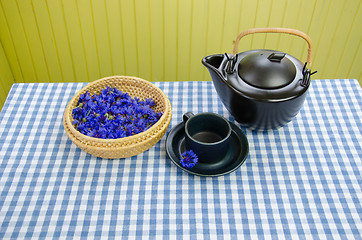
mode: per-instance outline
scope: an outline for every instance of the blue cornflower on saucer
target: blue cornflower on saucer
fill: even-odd
[[[198,162],[198,158],[196,154],[191,150],[190,150],[182,153],[181,157],[180,162],[183,167],[190,168],[194,167],[197,163]]]

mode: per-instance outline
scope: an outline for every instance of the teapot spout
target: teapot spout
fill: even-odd
[[[217,78],[219,79],[226,80],[226,78],[225,73],[223,69],[223,65],[225,64],[225,56],[222,54],[214,54],[216,55],[211,55],[206,57],[202,59],[202,64],[209,70],[211,77],[213,81]]]
[[[224,55],[222,54],[214,54],[216,55],[211,55],[204,58],[203,58],[202,62],[205,66],[209,68],[210,67],[217,69],[219,69],[224,59]]]

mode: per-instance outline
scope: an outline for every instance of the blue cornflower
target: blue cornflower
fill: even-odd
[[[103,101],[103,99],[101,95],[95,95],[93,98],[94,101],[98,103],[96,104],[101,104]]]
[[[128,123],[128,122],[124,124],[123,128],[126,134],[126,136],[132,136],[133,134],[133,127],[132,123]]]
[[[85,132],[86,130],[86,124],[82,121],[80,122],[79,122],[77,130],[83,132],[81,131]]]
[[[140,118],[138,122],[135,123],[136,127],[139,129],[145,129],[147,126],[147,120],[143,118]]]
[[[155,114],[156,118],[159,119],[162,117],[162,113],[160,112],[159,112]]]
[[[145,105],[147,105],[151,107],[155,105],[155,102],[150,98],[148,98],[144,100],[143,103]]]
[[[113,91],[115,94],[115,96],[119,97],[120,96],[124,93],[123,92],[115,87],[113,90]]]
[[[76,119],[72,122],[73,125],[77,125],[81,122],[77,119]]]
[[[98,138],[100,138],[100,135],[96,129],[93,129],[93,130],[89,132],[88,136]]]
[[[83,117],[81,109],[79,107],[74,109],[73,108],[73,112],[72,110],[74,120],[81,119]],[[74,122],[73,125],[75,124]]]
[[[93,101],[90,100],[88,101],[84,104],[84,108],[89,109],[96,109],[97,108],[97,104]]]
[[[101,90],[101,96],[104,97],[108,95],[109,90],[109,86],[105,87],[107,88]]]
[[[197,163],[198,162],[198,158],[196,154],[191,150],[187,151],[185,151],[181,156],[180,162],[183,167],[190,168],[194,167]]]
[[[115,115],[120,113],[119,107],[115,105],[113,105],[114,106],[111,106],[110,110],[114,115],[115,113]]]
[[[100,131],[99,129],[98,133],[100,137],[100,138],[105,139],[106,139],[109,134],[107,130],[104,128],[100,128]]]
[[[90,100],[91,98],[89,93],[88,90],[85,94],[81,94],[79,98],[79,102],[86,102]]]
[[[134,101],[135,103],[139,103],[141,100],[139,98],[135,97],[134,96]]]
[[[117,129],[116,134],[116,138],[120,138],[127,137],[126,132],[122,129]]]

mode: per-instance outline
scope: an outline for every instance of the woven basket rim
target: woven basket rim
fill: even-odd
[[[73,140],[77,142],[76,143],[84,147],[85,146],[91,147],[92,149],[103,150],[111,150],[109,151],[116,149],[114,148],[121,149],[122,147],[109,146],[107,145],[111,142],[108,142],[108,144],[104,146],[90,145],[89,143],[83,142],[84,141],[78,139],[72,132],[68,131],[69,135],[68,136],[73,142]],[[143,143],[141,142],[132,142],[132,143],[127,145],[128,149],[130,147],[136,147],[141,144]],[[170,121],[172,119],[170,118],[167,125],[167,127]],[[146,141],[150,141],[149,137]],[[158,134],[155,136],[159,137]],[[160,132],[162,132],[161,130]]]
[[[157,128],[161,125],[168,121],[169,115],[170,110],[171,112],[171,104],[167,96],[163,92],[163,91],[154,84],[150,82],[138,77],[128,76],[111,76],[99,79],[89,83],[78,91],[71,99],[68,103],[66,108],[64,112],[64,116],[66,124],[74,138],[81,142],[85,144],[77,135],[85,140],[92,142],[95,142],[99,144],[120,144],[126,142],[131,142],[143,137],[147,135],[157,135],[158,132],[151,134]],[[76,129],[75,129],[69,116],[71,116],[73,102],[81,95],[81,93],[86,91],[96,84],[109,80],[110,79],[114,79],[131,80],[129,81],[135,80],[147,85],[151,87],[157,91],[162,97],[165,102],[165,109],[160,119],[151,127],[145,131],[134,135],[122,138],[112,139],[104,139],[91,137],[81,133]],[[141,144],[135,142],[134,145]],[[106,149],[106,146],[102,147]],[[75,132],[76,134],[72,133]]]

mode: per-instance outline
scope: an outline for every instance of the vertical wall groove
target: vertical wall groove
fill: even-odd
[[[191,59],[192,53],[191,54],[192,50],[192,43],[193,37],[192,39],[192,34],[190,34],[189,43],[190,47],[189,50],[189,54],[188,69],[188,73],[187,75],[189,79],[192,79],[191,72],[191,61],[192,63]],[[193,20],[194,9],[194,5],[192,0],[191,3],[191,5],[190,12],[191,10],[190,19],[191,17],[189,27],[189,28],[191,32]]]
[[[340,23],[341,21],[342,15],[344,11],[346,4],[346,2],[344,2],[338,17],[338,19],[336,27],[335,27],[333,36],[331,36],[331,41],[333,42],[336,38],[337,31],[339,28]],[[329,59],[330,59],[333,48],[332,47],[334,46],[330,45],[328,49],[326,58]],[[324,67],[320,70],[323,72],[324,72],[327,66],[325,64]]]
[[[292,52],[293,47],[295,43],[296,37],[293,36],[291,39],[291,40],[289,47],[289,51],[287,52]],[[300,18],[300,14],[304,14],[300,11],[299,10],[296,18],[297,19],[297,23]],[[299,4],[298,9],[302,9],[302,2],[304,1],[299,1]],[[298,39],[298,43],[296,44],[300,44],[299,41],[300,40],[298,37],[297,41]],[[296,56],[295,57],[299,58],[302,56]],[[304,43],[303,45],[305,45]],[[303,59],[302,61],[304,61]]]
[[[273,27],[270,25],[270,24],[272,12],[272,6],[271,4],[268,12],[268,18],[266,27],[267,26]],[[263,48],[265,49],[266,47],[267,35],[264,39]]]
[[[233,44],[234,42],[235,44],[235,38],[236,40],[237,34],[241,33],[242,30],[240,26],[241,26],[241,18],[242,20],[241,14],[242,16],[241,12],[241,8],[239,11],[238,17],[237,30],[236,35],[233,40]],[[243,1],[245,0],[240,0],[240,6],[243,6],[244,2]]]
[[[34,15],[35,23],[37,31],[37,34],[40,40],[41,53],[42,53],[44,59],[46,60],[46,59],[43,42],[41,38],[41,36],[39,28],[38,20],[36,16],[38,16],[37,15],[34,8],[33,1],[30,1],[31,9]],[[47,61],[44,61],[44,63],[46,67],[47,75],[49,80],[51,79],[49,71],[49,67],[48,66]],[[34,66],[35,75],[36,73],[37,82],[39,82],[39,80],[36,72],[37,72],[35,67]],[[26,33],[24,29],[24,33],[26,36]],[[19,10],[19,14],[20,16],[20,12]],[[31,53],[30,51],[30,55],[32,55]],[[29,47],[29,42],[28,45]],[[34,62],[33,58],[32,59]],[[17,1],[16,2],[17,4]],[[18,4],[17,5],[18,7]],[[28,43],[28,40],[27,41]],[[30,47],[29,48],[30,50]]]
[[[45,1],[45,3],[47,14],[49,20],[49,24],[51,29],[51,35],[52,39],[54,42],[54,44],[56,55],[57,60],[60,71],[60,75],[61,81],[65,82],[64,81],[64,75],[62,69],[62,67],[60,61],[58,47],[56,45],[56,41],[54,33],[54,28],[51,20],[50,15],[49,9],[47,1]],[[51,79],[50,74],[48,69],[48,73],[49,79]],[[46,65],[49,70],[48,64],[48,62]],[[43,51],[44,53],[44,49],[43,47]],[[39,29],[38,31],[40,32]],[[45,54],[44,57],[45,59]],[[40,39],[40,36],[39,37]]]
[[[327,12],[325,16],[324,17],[323,23],[322,25],[321,34],[323,34],[326,24],[326,20],[328,16],[328,13],[332,3],[332,1],[329,1],[328,4]],[[318,57],[319,51],[318,52],[319,48],[320,42],[321,37],[319,38],[318,38],[314,48],[315,50],[314,55],[314,59],[316,59]]]
[[[55,42],[56,44],[56,39],[54,33],[54,28],[50,17],[50,13],[47,1],[45,1],[46,8],[48,16],[51,29],[52,38],[54,39],[54,44]],[[64,76],[62,69],[60,58],[59,56],[60,56],[58,49],[55,43],[55,48],[57,59],[60,71],[60,76],[62,81],[65,81]],[[49,78],[50,80],[50,75],[48,72]],[[48,65],[47,63],[47,67],[48,69]],[[40,36],[39,37],[40,39]],[[44,49],[43,50],[44,52]]]
[[[3,103],[4,105],[6,95],[14,82],[14,75],[12,69],[10,68],[9,61],[6,56],[2,43],[0,41],[0,60],[1,64],[0,79],[0,110],[1,110]],[[2,11],[0,8],[0,15]],[[1,4],[0,7],[1,9]]]
[[[162,24],[163,31],[162,33],[163,45],[165,45],[165,39],[166,41],[165,32],[165,14],[164,14],[163,13],[162,19],[163,19]],[[165,51],[163,51],[163,70],[162,68],[163,77],[165,80],[166,72],[166,65],[165,61],[166,55]],[[165,11],[165,1],[168,1],[166,0],[162,0],[162,6],[163,10],[162,12],[164,13]]]
[[[175,58],[177,62],[179,58],[179,33],[178,35],[179,31],[178,32],[179,24],[179,0],[176,0],[176,7],[177,5],[176,12],[176,24],[175,24],[177,28],[176,33],[176,54]],[[176,61],[175,67],[176,77],[176,81],[180,80],[178,78],[178,65]]]
[[[259,6],[259,0],[256,0],[256,11],[253,24],[253,28],[257,27],[256,26],[256,23],[258,14],[257,14]],[[248,37],[251,37],[251,40],[249,49],[252,49],[254,39],[254,35],[252,35]]]
[[[14,40],[12,35],[10,31],[10,27],[7,19],[6,18],[5,12],[1,0],[0,3],[0,10],[4,19],[3,26],[5,26],[7,35],[3,36],[8,38],[7,41],[11,46],[7,47],[12,49],[13,54],[14,52],[13,56],[15,60],[11,63],[9,61],[10,67],[14,72],[14,69],[18,69],[19,70],[15,73],[13,73],[14,77],[14,82],[19,81],[19,82],[24,81],[24,77],[23,70],[20,66],[20,64],[19,57],[17,53],[16,48],[14,45]],[[15,74],[17,74],[22,78],[18,79],[17,79]],[[0,39],[0,42],[3,47],[3,41],[4,40]],[[3,96],[4,99],[7,96]],[[0,65],[0,66],[0,67],[4,65]],[[9,49],[8,49],[9,51],[11,50]],[[6,53],[5,50],[4,53]],[[7,58],[8,60],[10,59],[8,58]]]
[[[102,71],[100,61],[100,57],[98,45],[97,40],[96,30],[94,22],[94,15],[93,11],[92,0],[90,0],[90,4],[91,14],[92,21],[91,21],[94,34],[95,49],[97,54],[97,61],[98,65],[99,75],[98,77],[101,77],[102,75]],[[89,71],[87,66],[88,79],[89,77]],[[82,36],[82,42],[84,38]],[[85,51],[85,55],[86,57],[86,53]],[[79,9],[78,12],[79,14]],[[81,24],[80,25],[81,27]]]
[[[271,13],[272,2],[270,1],[269,3],[265,3],[263,4],[268,4],[269,6],[269,11],[267,11],[268,16],[258,17],[260,18],[267,19],[265,26],[271,26],[269,25],[270,21]],[[262,46],[257,47],[260,48],[266,49],[266,45],[267,37],[271,34],[263,34],[265,35],[261,37],[263,37],[263,41],[261,42],[263,42]],[[257,27],[261,27],[263,26],[259,26]]]
[[[313,8],[311,8],[312,10],[311,19],[315,18],[314,17],[315,12],[316,4],[317,1],[314,1],[314,3]],[[309,22],[306,34],[309,34],[312,24],[312,21],[310,21],[310,24]],[[302,47],[303,49],[303,53],[307,52],[306,49],[308,47],[306,44]],[[314,55],[312,60],[313,61],[314,59]],[[313,45],[313,41],[312,39],[312,43]],[[313,63],[312,61],[312,65],[313,67]],[[315,52],[315,49],[314,50]]]
[[[122,46],[123,58],[124,71],[124,74],[127,75],[126,62],[125,47],[124,40],[124,36],[122,22],[122,14],[121,13],[120,19],[120,27],[122,39],[121,38],[122,42]],[[119,2],[119,8],[120,14],[121,12],[121,2]]]
[[[31,81],[39,81],[38,78],[34,63],[34,60],[30,50],[29,41],[24,28],[24,22],[20,11],[19,8],[17,1],[14,1],[17,9],[17,11],[19,15],[21,26],[20,26],[24,34],[25,42],[26,42],[26,46],[28,50],[29,56],[30,57],[32,66],[31,67],[33,71],[34,77],[30,78],[33,80],[28,79]],[[35,77],[35,80],[34,78]]]
[[[227,1],[224,1],[223,17],[222,20],[222,26],[225,26],[226,10],[226,5]],[[225,33],[224,35],[224,29],[223,29],[221,37],[220,45],[220,49],[219,52],[223,52],[224,37]]]
[[[65,0],[61,0],[61,10],[63,17],[63,21],[65,28],[67,42],[68,46],[71,46],[70,41],[69,33],[66,21],[65,12],[63,2]],[[72,69],[71,69],[73,73],[74,79],[74,81],[77,81],[77,76],[76,74],[74,60],[72,51],[71,47],[69,47],[69,51],[71,62]]]
[[[208,25],[210,18],[210,9],[209,7],[210,5],[208,1],[206,2],[207,6],[207,13],[206,18],[207,18],[205,26],[205,33],[206,31],[205,36],[206,36],[205,39],[205,43],[204,54],[202,55],[206,56],[207,55],[208,39],[209,41],[208,37],[209,31],[208,32],[209,27],[209,23]],[[207,74],[205,70],[203,72],[203,76],[202,80],[208,79],[206,78],[206,74]]]
[[[277,49],[280,49],[280,42],[281,36],[282,35],[278,34],[276,44]],[[282,26],[285,22],[285,15],[287,14],[283,14],[282,17],[282,21],[281,19]],[[290,1],[287,1],[283,8],[283,12],[285,12],[287,8],[288,2]]]
[[[347,39],[352,39],[351,35],[352,35],[353,30],[353,26],[357,25],[361,25],[360,24],[357,19],[358,13],[361,9],[362,1],[360,1],[359,4],[358,9],[355,14],[351,24],[350,23],[350,28],[348,32],[348,36]],[[343,47],[342,56],[341,55],[341,60],[345,58],[344,57],[346,50],[347,45],[346,43]],[[339,61],[337,68],[337,73],[340,69],[340,67],[342,63],[342,61]],[[356,55],[352,58],[354,59],[350,62],[353,63],[355,63],[355,59]],[[352,64],[351,64],[350,68],[348,71],[348,76],[350,72],[352,67]],[[360,77],[359,80],[361,85],[362,80]],[[360,46],[361,44],[361,42],[360,41]],[[361,41],[361,38],[359,40]],[[362,70],[361,73],[362,75]],[[357,50],[356,52],[358,52]]]
[[[104,1],[105,11],[105,18],[107,25],[106,23],[107,37],[109,48],[110,62],[112,75],[114,75],[114,71],[112,55],[111,42],[111,38],[110,34],[109,25],[107,9],[107,3],[108,2]]]
[[[361,38],[359,42],[358,46],[359,45],[358,49],[356,49],[355,53],[352,59],[352,62],[355,62],[359,52],[360,52],[361,46],[361,41],[362,43]],[[352,70],[353,66],[353,65],[350,65],[348,72],[348,74],[349,76]],[[360,65],[360,62],[359,63]]]
[[[149,56],[150,72],[150,80],[153,80],[153,72],[152,55],[153,51],[152,50],[152,45],[151,28],[151,7],[149,3],[148,8],[148,29],[149,35],[148,44],[150,52]]]
[[[139,63],[139,58],[138,47],[136,47],[136,55],[137,71],[137,75],[139,75],[139,66],[140,68]],[[134,25],[136,26],[136,30],[137,28],[136,11],[136,9],[135,0],[133,1],[134,13],[134,19],[133,17]],[[138,40],[137,33],[135,30],[135,36],[136,46],[139,46],[139,42]]]

